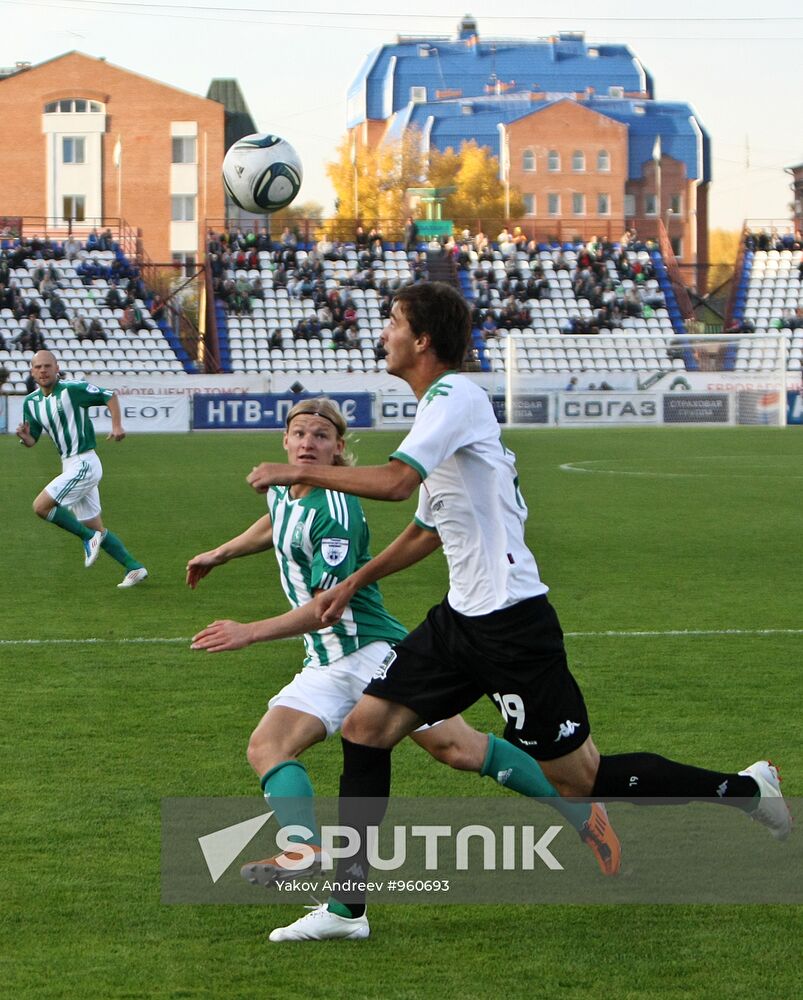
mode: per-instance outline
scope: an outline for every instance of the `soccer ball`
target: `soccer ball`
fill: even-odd
[[[290,204],[299,192],[302,180],[302,168],[300,159],[294,148],[285,140],[273,134],[253,134],[239,140],[227,151],[223,164],[222,172],[225,191],[239,208],[254,213],[276,212]]]

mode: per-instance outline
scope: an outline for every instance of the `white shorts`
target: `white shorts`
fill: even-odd
[[[75,517],[80,521],[90,520],[100,514],[101,509],[98,485],[102,477],[102,465],[96,453],[91,450],[63,460],[62,473],[45,486],[45,490],[56,503],[71,510]]]
[[[344,720],[362,695],[363,691],[391,650],[391,646],[385,642],[374,642],[338,660],[334,664],[322,667],[305,667],[268,702],[269,709],[280,706],[309,714],[319,719],[326,728],[327,736],[331,736],[340,729]],[[425,724],[418,731],[433,728]]]

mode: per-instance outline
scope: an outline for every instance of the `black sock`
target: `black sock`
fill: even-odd
[[[391,750],[355,744],[341,736],[343,752],[343,770],[340,781],[339,825],[355,828],[360,838],[360,849],[356,855],[338,860],[335,879],[338,883],[367,881],[368,869],[366,846],[366,827],[380,825],[386,811],[391,779]],[[360,917],[365,911],[365,892],[361,890],[347,890],[339,889],[332,892],[332,898],[338,903],[347,907],[352,917]]]
[[[632,753],[602,756],[592,794],[594,798],[608,799],[669,798],[681,802],[703,799],[719,799],[725,804],[745,807],[745,801],[753,798],[759,790],[756,782],[749,776],[713,771],[679,763],[653,753]]]

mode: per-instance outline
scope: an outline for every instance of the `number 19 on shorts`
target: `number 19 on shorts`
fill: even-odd
[[[512,722],[516,730],[522,730],[525,720],[525,711],[524,704],[520,696],[516,694],[505,694],[495,693],[491,696],[497,704],[500,712],[506,722]]]

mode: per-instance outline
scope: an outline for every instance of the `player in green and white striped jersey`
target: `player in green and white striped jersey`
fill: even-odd
[[[31,373],[39,388],[26,396],[23,406],[23,419],[15,432],[24,446],[33,448],[43,433],[51,438],[62,459],[62,473],[50,482],[34,500],[33,509],[38,516],[79,537],[83,541],[86,568],[94,564],[101,549],[126,568],[126,575],[118,587],[128,588],[139,583],[148,576],[146,568],[128,552],[120,539],[102,525],[98,485],[102,477],[102,467],[95,450],[95,433],[87,408],[106,404],[112,417],[112,429],[108,439],[119,441],[125,437],[119,402],[111,389],[103,389],[86,382],[61,380],[56,358],[49,350],[36,352],[32,360]]]
[[[215,652],[238,649],[253,643],[303,635],[307,654],[301,671],[270,701],[268,710],[251,736],[247,756],[282,827],[297,824],[317,833],[311,782],[298,757],[314,744],[337,732],[369,681],[384,670],[394,655],[392,646],[406,636],[406,629],[386,611],[376,584],[357,590],[337,625],[325,629],[316,615],[313,597],[337,584],[370,560],[368,527],[358,498],[334,491],[303,486],[278,488],[268,492],[268,512],[244,532],[215,549],[195,556],[187,565],[187,584],[192,588],[215,567],[235,558],[275,548],[282,583],[292,610],[280,616],[252,623],[218,620],[193,637],[193,648]],[[533,758],[492,735],[473,730],[459,715],[413,732],[410,737],[438,760],[460,770],[474,770],[525,795],[558,798]],[[325,398],[300,401],[289,413],[284,443],[291,463],[310,466],[344,464],[346,422],[335,405]],[[273,857],[247,866],[242,873],[251,881],[268,883],[275,878],[294,874]],[[560,803],[571,822],[582,823],[582,809]],[[490,765],[504,746],[509,753],[504,771]]]

